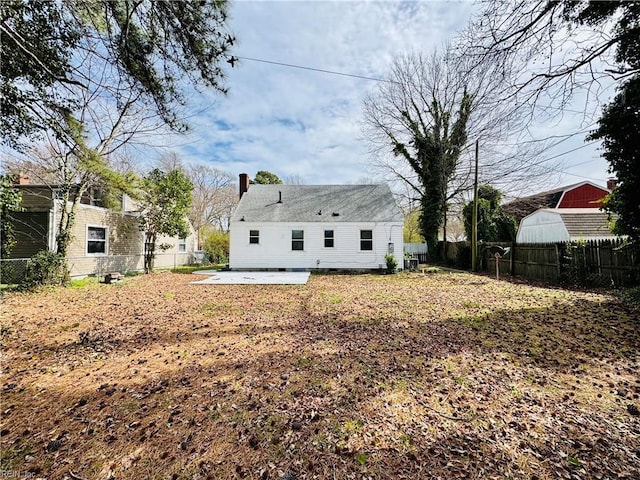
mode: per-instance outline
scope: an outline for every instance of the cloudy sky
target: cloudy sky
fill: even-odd
[[[378,87],[375,81],[265,63],[276,62],[381,79],[387,75],[394,55],[418,51],[430,52],[444,43],[466,24],[475,7],[470,1],[372,2],[350,1],[236,1],[231,5],[232,29],[239,39],[234,54],[242,59],[228,74],[229,96],[221,98],[206,94],[194,94],[191,100],[191,134],[172,141],[171,148],[188,161],[210,164],[235,175],[246,171],[252,178],[258,170],[269,170],[284,179],[295,178],[307,184],[333,184],[354,183],[376,175],[372,172],[368,144],[363,140],[360,125],[363,114],[363,97]],[[607,177],[606,162],[598,155],[597,144],[584,147],[584,134],[577,134],[546,153],[547,158],[558,156],[555,161],[563,161],[556,173],[548,178],[547,188],[588,180],[604,185]],[[535,136],[563,135],[588,130],[579,113],[569,113],[552,124],[534,126]]]

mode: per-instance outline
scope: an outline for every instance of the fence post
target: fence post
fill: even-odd
[[[511,246],[510,267],[510,275],[513,277],[515,274],[515,258],[516,242],[514,241],[512,243],[511,241]]]

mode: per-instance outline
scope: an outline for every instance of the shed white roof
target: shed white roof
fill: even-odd
[[[543,243],[582,240],[613,239],[618,237],[610,232],[608,214],[602,211],[590,208],[568,209],[540,209],[521,220],[516,239],[516,243]]]
[[[372,185],[259,185],[253,184],[242,197],[230,221],[266,222],[403,222],[403,217],[388,186],[384,184]]]

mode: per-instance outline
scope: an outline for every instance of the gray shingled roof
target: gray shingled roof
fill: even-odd
[[[403,220],[403,216],[396,204],[389,187],[385,184],[375,185],[261,185],[253,184],[242,197],[231,220],[233,222],[243,220],[250,222],[397,222]],[[278,203],[281,194],[282,203]]]
[[[597,210],[588,212],[571,209],[557,209],[553,211],[559,213],[571,238],[578,237],[590,238],[593,237],[614,237],[609,228],[608,213]]]

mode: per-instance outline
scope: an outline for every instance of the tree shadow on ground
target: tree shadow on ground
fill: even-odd
[[[277,478],[289,470],[298,478],[556,478],[562,476],[629,478],[640,469],[637,418],[630,417],[608,384],[586,399],[579,386],[602,381],[607,374],[615,389],[637,369],[640,344],[636,318],[616,302],[578,299],[544,307],[488,310],[474,307],[447,317],[396,316],[386,307],[359,315],[348,304],[322,314],[316,297],[294,289],[296,307],[260,317],[257,304],[236,312],[235,300],[200,317],[181,311],[182,332],[157,330],[143,318],[139,327],[119,332],[115,326],[92,330],[96,337],[112,339],[104,352],[80,340],[47,347],[48,362],[80,361],[77,367],[60,378],[51,373],[35,382],[23,381],[4,391],[3,467],[64,479],[71,470],[87,478],[106,479],[110,472],[118,478]],[[225,289],[245,302],[260,289]],[[96,353],[104,356],[99,365],[89,361]],[[27,340],[21,348],[31,351],[37,345]],[[327,294],[327,303],[339,300]]]

